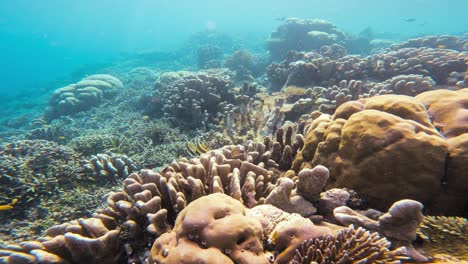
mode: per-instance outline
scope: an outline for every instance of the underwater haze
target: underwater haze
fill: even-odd
[[[206,30],[215,30],[230,34],[256,34],[267,37],[270,31],[280,23],[279,19],[290,17],[328,19],[347,32],[357,33],[370,26],[375,32],[385,32],[392,38],[403,39],[413,36],[443,34],[458,34],[466,31],[468,27],[468,19],[466,15],[467,1],[461,0],[398,0],[394,1],[374,0],[332,0],[328,1],[312,0],[273,1],[269,0],[248,1],[244,0],[196,0],[144,0],[130,1],[124,0],[76,1],[66,0],[62,1],[54,0],[33,1],[29,0],[18,0],[14,1],[0,1],[0,65],[1,69],[0,82],[0,94],[13,94],[23,91],[43,89],[50,82],[58,78],[65,78],[72,72],[89,65],[106,65],[118,59],[122,54],[135,53],[149,49],[172,50],[181,45],[193,33]]]
[[[230,264],[393,263],[468,263],[468,15],[468,0],[34,0],[0,0],[0,264],[124,264],[223,263]]]

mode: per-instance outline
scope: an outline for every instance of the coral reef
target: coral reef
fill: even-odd
[[[159,83],[157,84],[155,97],[161,98],[157,105],[164,116],[172,122],[182,127],[194,128],[195,127],[204,127],[218,117],[218,115],[227,103],[233,101],[234,97],[230,90],[234,86],[229,77],[222,73],[224,72],[208,71],[195,73],[185,72],[174,72],[166,73],[162,75]]]
[[[197,51],[197,57],[198,69],[202,69],[217,68],[221,67],[222,51],[218,46],[212,45],[204,45],[200,47],[199,47]]]
[[[317,263],[321,264],[334,263],[399,263],[407,259],[404,248],[390,249],[390,243],[384,238],[380,237],[377,233],[367,231],[360,227],[355,229],[352,225],[346,229],[342,230],[334,237],[333,236],[319,237],[311,240],[305,241],[297,251],[291,264],[306,264]]]
[[[58,145],[57,143],[43,140],[25,140],[8,144],[4,147],[0,147],[0,204],[4,204],[9,203],[14,197],[20,201],[16,206],[23,207],[32,202],[37,202],[55,191],[57,184],[70,184],[74,180],[69,178],[80,165],[75,154],[71,149]]]
[[[460,36],[440,35],[435,36],[430,36],[418,38],[413,38],[408,40],[401,43],[391,45],[389,49],[396,50],[404,48],[417,48],[424,47],[431,48],[450,49],[460,51],[466,51],[468,47],[468,40],[466,37]]]
[[[342,80],[338,85],[334,85],[331,87],[326,88],[320,87],[314,87],[314,91],[318,91],[319,95],[319,103],[320,101],[319,111],[323,113],[333,113],[338,107],[346,102],[353,100],[356,100],[360,98],[362,83],[361,81],[352,80],[348,82],[346,80]]]
[[[45,118],[49,120],[53,119],[59,116],[75,114],[75,113],[86,110],[92,107],[100,104],[103,99],[108,99],[114,96],[124,86],[120,80],[113,76],[105,74],[95,74],[87,77],[78,82],[59,89],[55,90],[49,101],[49,106],[45,113]]]
[[[327,167],[330,171],[330,178],[327,188],[344,187],[354,189],[368,201],[371,208],[384,209],[397,200],[408,198],[422,202],[430,213],[463,213],[466,199],[466,185],[460,183],[465,179],[467,151],[465,142],[467,133],[466,113],[467,88],[458,91],[438,90],[422,93],[414,98],[400,95],[385,95],[348,102],[338,107],[333,116],[322,114],[316,117],[310,126],[305,137],[304,146],[295,158],[293,169],[298,171],[302,168],[311,168],[319,164]]]
[[[436,83],[430,78],[432,77],[415,74],[410,74],[408,75],[399,75],[387,80],[383,82],[374,84],[366,93],[362,94],[362,97],[371,97],[376,95],[393,94],[400,94],[405,95],[414,96],[423,92],[427,91],[432,90]]]
[[[323,46],[335,44],[344,44],[345,38],[345,34],[328,21],[315,19],[311,20],[295,18],[288,18],[284,23],[279,26],[271,35],[267,42],[268,49],[272,57],[276,59],[281,58],[290,50],[305,51],[319,50]]]
[[[357,36],[342,32],[328,21],[291,18],[284,20],[267,41],[266,51],[259,44],[265,36],[248,37],[250,42],[240,41],[215,30],[214,26],[192,36],[184,47],[173,52],[150,50],[131,55],[113,65],[84,67],[72,73],[72,79],[99,72],[55,91],[72,80],[61,81],[40,90],[54,92],[50,99],[35,91],[19,96],[17,105],[6,102],[1,118],[0,143],[11,142],[0,149],[0,263],[282,263],[388,263],[466,260],[467,219],[451,217],[423,217],[422,213],[465,216],[468,197],[468,87],[467,36],[436,36],[413,39],[389,46],[391,42],[375,40],[371,29],[367,28]],[[17,107],[26,109],[13,114]],[[26,99],[38,95],[38,100]]]

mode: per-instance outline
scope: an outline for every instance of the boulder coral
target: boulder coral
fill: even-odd
[[[263,235],[261,224],[253,218],[249,218],[242,203],[226,195],[217,193],[202,197],[189,204],[186,208],[179,213],[172,231],[159,237],[152,246],[150,258],[148,263],[175,263],[269,263],[263,251],[262,240]]]
[[[97,74],[95,75],[91,75],[74,84],[71,84],[62,88],[55,90],[49,101],[49,106],[46,110],[45,114],[45,118],[49,120],[65,115],[70,115],[78,112],[87,110],[94,106],[98,105],[105,99],[109,99],[116,95],[119,90],[123,88],[122,82],[117,78],[111,75],[105,74]]]
[[[399,95],[385,95],[348,102],[338,107],[333,116],[322,114],[316,117],[306,133],[304,146],[295,158],[293,169],[297,171],[303,168],[311,168],[317,165],[325,165],[330,171],[330,177],[327,188],[344,187],[354,189],[368,201],[371,208],[384,209],[397,200],[406,199],[413,199],[423,203],[427,211],[433,214],[465,214],[468,197],[467,181],[468,139],[468,88],[456,91],[438,90],[423,93],[415,97]]]

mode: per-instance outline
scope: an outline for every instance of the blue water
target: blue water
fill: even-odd
[[[370,25],[375,32],[390,32],[394,38],[404,39],[413,36],[432,34],[458,34],[468,30],[468,0],[396,0],[392,1],[374,0],[295,0],[284,1],[268,0],[111,0],[40,0],[16,0],[12,1],[2,0],[0,4],[0,95],[11,94],[40,89],[47,83],[66,76],[80,68],[90,65],[111,63],[117,60],[124,54],[140,52],[146,50],[171,50],[181,45],[191,34],[209,29],[229,34],[255,34],[266,37],[281,23],[277,18],[285,17],[318,18],[329,20],[346,32],[357,33]]]

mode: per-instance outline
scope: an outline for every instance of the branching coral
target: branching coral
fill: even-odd
[[[351,226],[339,232],[337,236],[328,236],[315,238],[304,242],[297,251],[291,264],[309,264],[316,263],[320,264],[335,263],[381,263],[399,263],[407,259],[404,248],[390,249],[391,243],[384,238],[380,237],[378,233],[367,231],[360,227],[356,229],[351,224]]]
[[[429,216],[425,216],[417,232],[418,237],[422,239],[423,245],[423,249],[430,254],[438,253],[437,254],[443,253],[462,259],[460,260],[468,261],[468,251],[467,247],[468,243],[468,223],[467,219],[459,217]]]
[[[79,166],[77,158],[71,149],[58,145],[57,143],[43,140],[25,140],[9,144],[4,147],[0,147],[0,204],[8,203],[12,198],[16,198],[20,199],[22,205],[26,204],[36,199],[40,199],[54,192],[59,181],[63,183],[69,183],[74,180],[69,178]]]

